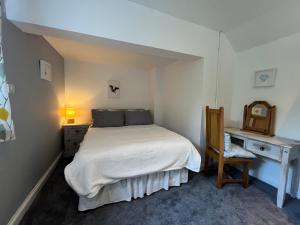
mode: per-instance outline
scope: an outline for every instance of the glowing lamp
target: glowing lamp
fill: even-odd
[[[71,107],[67,107],[66,109],[65,107],[65,117],[67,121],[67,124],[71,124],[75,123],[75,119],[74,118],[76,114],[76,110],[75,109]]]

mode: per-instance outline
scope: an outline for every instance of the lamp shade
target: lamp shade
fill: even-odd
[[[66,107],[65,110],[65,116],[67,124],[73,124],[75,123],[75,119],[74,118],[76,114],[76,112],[75,108],[71,107]]]
[[[74,118],[75,114],[76,116],[76,112],[75,108],[70,107],[66,107],[65,110],[65,117],[68,118]]]

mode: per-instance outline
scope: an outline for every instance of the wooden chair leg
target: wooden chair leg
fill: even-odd
[[[208,154],[206,150],[205,155],[205,161],[204,170],[205,174],[208,174],[209,170],[209,165],[210,159]]]
[[[209,162],[210,167],[213,167],[214,163],[214,159],[212,158],[210,158],[210,164]]]
[[[218,165],[218,169],[217,184],[217,188],[222,188],[223,186],[223,182],[224,166],[224,162],[223,160],[219,160]]]
[[[248,187],[249,181],[249,163],[244,163],[243,166],[243,187],[246,188]]]

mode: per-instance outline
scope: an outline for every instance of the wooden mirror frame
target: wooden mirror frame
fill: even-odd
[[[276,106],[271,106],[268,102],[264,101],[254,101],[252,104],[244,106],[243,125],[242,131],[248,131],[258,133],[265,135],[273,136],[274,134],[275,113]],[[266,116],[255,115],[253,114],[252,113],[253,108],[258,105],[262,105],[265,106],[266,110],[267,110],[265,114]]]

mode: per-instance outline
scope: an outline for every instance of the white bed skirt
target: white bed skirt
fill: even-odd
[[[143,198],[145,194],[149,195],[162,189],[168,190],[170,186],[180,186],[181,183],[186,183],[188,180],[188,171],[185,167],[183,169],[164,172],[159,172],[148,175],[138,177],[130,178],[111,184],[104,186],[94,198],[88,198],[80,196],[79,201],[78,210],[82,211],[96,208],[106,204],[118,202],[123,201],[131,201],[132,198]]]

